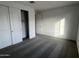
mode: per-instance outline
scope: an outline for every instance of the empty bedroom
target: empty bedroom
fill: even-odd
[[[0,1],[0,58],[79,58],[79,1]]]

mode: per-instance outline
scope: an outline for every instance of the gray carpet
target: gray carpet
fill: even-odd
[[[4,57],[5,59],[5,57],[10,58],[8,57],[13,58],[78,58],[78,52],[77,48],[76,43],[75,41],[67,40],[59,38],[52,37],[54,38],[42,35],[37,35],[37,37],[33,39],[29,40],[26,40],[20,43],[16,44],[12,46],[10,46],[0,50],[0,54],[1,56],[0,57]]]

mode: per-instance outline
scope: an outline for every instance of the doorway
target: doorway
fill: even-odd
[[[28,11],[22,10],[21,11],[21,15],[22,27],[22,36],[23,40],[25,40],[29,38],[29,23],[28,19],[29,21],[28,16]]]

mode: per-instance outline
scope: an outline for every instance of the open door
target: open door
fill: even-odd
[[[29,28],[28,15],[28,11],[22,10],[21,11],[21,15],[22,27],[22,36],[23,40],[25,40],[29,38]]]

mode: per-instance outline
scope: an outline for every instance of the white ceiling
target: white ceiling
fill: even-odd
[[[78,1],[35,1],[35,3],[34,4],[30,4],[29,1],[17,1],[15,2],[21,4],[26,5],[32,7],[36,10],[46,10],[47,9],[60,7],[73,4],[79,3]]]

